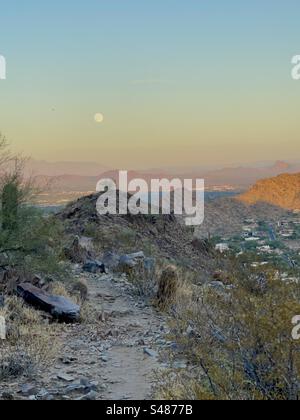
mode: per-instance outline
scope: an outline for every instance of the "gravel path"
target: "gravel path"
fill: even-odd
[[[165,338],[166,330],[164,318],[151,307],[146,305],[134,292],[133,288],[123,277],[115,279],[111,276],[105,275],[99,277],[78,272],[77,277],[85,278],[88,284],[89,292],[89,304],[97,316],[101,319],[100,323],[65,325],[58,328],[62,345],[56,362],[47,371],[38,373],[33,379],[23,378],[8,384],[0,384],[0,393],[4,392],[13,398],[29,399],[62,399],[131,400],[135,399],[142,400],[151,399],[153,383],[153,373],[162,367],[158,357],[159,350],[168,346]]]

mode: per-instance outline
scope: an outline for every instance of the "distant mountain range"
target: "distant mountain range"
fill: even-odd
[[[250,190],[239,197],[239,198],[243,203],[252,205],[261,202],[271,204],[282,208],[291,210],[300,209],[300,173],[295,174],[283,174],[276,177],[258,181]]]
[[[300,173],[300,163],[291,164],[281,161],[279,161],[272,165],[261,167],[236,167],[207,171],[198,170],[194,168],[190,171],[180,172],[176,173],[163,169],[132,171],[127,172],[129,181],[135,178],[141,178],[149,182],[151,179],[162,178],[172,179],[176,177],[181,179],[198,178],[204,178],[207,189],[219,188],[221,190],[231,189],[240,190],[246,190],[260,179],[271,178],[284,173],[294,174],[295,173]],[[95,191],[96,185],[99,180],[105,178],[118,179],[118,170],[110,170],[96,163],[66,162],[62,162],[52,163],[32,160],[28,162],[27,169],[27,174],[35,174],[40,186],[51,187],[52,191],[60,192],[64,191],[69,192],[74,191],[86,192]]]
[[[77,176],[88,177],[97,176],[101,173],[110,169],[108,167],[95,162],[70,162],[66,161],[52,162],[29,159],[26,165],[26,175],[39,175],[50,177],[75,175]]]
[[[300,164],[291,164],[281,161],[279,161],[274,164],[275,165],[263,167],[246,167],[228,168],[222,169],[215,171],[210,171],[203,175],[207,185],[224,185],[228,184],[241,189],[247,188],[252,185],[260,179],[273,177],[283,173],[295,173],[300,172]]]

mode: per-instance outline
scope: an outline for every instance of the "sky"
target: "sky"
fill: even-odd
[[[51,161],[95,161],[107,166],[125,169],[178,166],[224,165],[267,160],[294,159],[299,157],[299,141],[300,81],[291,79],[292,57],[300,53],[300,0],[254,0],[248,2],[237,0],[100,0],[70,1],[11,0],[0,5],[0,55],[5,57],[7,64],[7,80],[0,80],[0,131],[7,136],[15,150],[33,158]]]

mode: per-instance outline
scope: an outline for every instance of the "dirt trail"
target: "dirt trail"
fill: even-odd
[[[133,288],[124,277],[115,278],[109,275],[98,276],[84,273],[78,268],[74,270],[74,277],[86,279],[89,290],[89,301],[90,313],[100,318],[101,322],[91,322],[84,324],[64,325],[54,326],[62,344],[57,359],[47,371],[41,370],[32,378],[19,378],[13,383],[0,383],[0,394],[4,393],[12,399],[34,399],[51,400],[55,399],[72,400],[103,400],[131,400],[136,399],[140,400],[151,399],[153,382],[153,372],[163,366],[159,363],[158,351],[170,345],[165,340],[166,327],[164,318],[151,307],[146,305],[134,292]]]
[[[74,279],[83,279],[87,282],[89,293],[87,305],[89,315],[84,317],[86,321],[80,324],[62,325],[53,324],[53,336],[58,337],[61,344],[55,361],[47,370],[41,369],[33,378],[23,377],[7,383],[0,383],[0,397],[4,395],[10,399],[31,399],[52,400],[56,399],[71,400],[83,399],[102,400],[140,400],[151,399],[154,382],[153,372],[163,368],[159,355],[160,350],[167,348],[171,345],[166,338],[167,331],[166,319],[151,306],[138,296],[133,286],[126,280],[126,276],[102,275],[85,274],[79,266],[74,266],[72,274]],[[93,321],[93,317],[99,321]]]
[[[96,307],[100,305],[110,323],[107,340],[103,343],[104,349],[101,358],[101,377],[105,379],[108,386],[103,395],[103,399],[137,399],[141,400],[149,398],[151,393],[153,371],[160,368],[157,353],[160,346],[165,343],[163,338],[165,327],[163,318],[155,312],[153,308],[146,305],[130,292],[130,287],[125,280],[119,279],[115,281],[109,275],[98,279],[88,279],[90,294],[90,301]]]

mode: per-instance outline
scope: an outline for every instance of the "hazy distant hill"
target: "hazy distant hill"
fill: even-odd
[[[249,191],[239,197],[241,201],[247,204],[254,204],[260,202],[269,203],[279,207],[292,210],[295,209],[300,209],[300,173],[295,174],[283,174],[273,178],[261,180],[256,183]]]
[[[31,175],[32,174],[36,175],[53,177],[56,176],[65,176],[74,175],[86,177],[87,176],[97,176],[101,173],[108,170],[107,166],[94,162],[70,162],[66,161],[52,162],[29,159],[26,165],[26,173]]]
[[[86,193],[95,192],[97,183],[100,179],[107,178],[118,180],[119,172],[117,169],[113,170],[107,170],[102,166],[96,163],[66,162],[61,162],[53,163],[30,160],[27,169],[28,174],[32,173],[36,175],[36,180],[42,191],[48,195],[47,202],[56,202],[58,198],[52,196],[59,193],[58,202],[68,200],[71,193],[71,199],[78,198]],[[300,172],[300,165],[278,161],[274,165],[253,167],[246,167],[226,168],[218,170],[209,171],[205,173],[193,167],[190,172],[167,173],[164,169],[128,171],[128,181],[138,178],[144,179],[150,185],[151,179],[159,179],[166,178],[170,180],[175,178],[186,179],[204,178],[207,191],[216,188],[220,190],[224,190],[232,189],[238,191],[244,191],[261,179],[267,178],[271,178],[285,172],[292,173]],[[63,197],[63,193],[67,193],[68,197]]]
[[[300,165],[295,164],[291,165],[285,162],[279,161],[274,164],[275,165],[263,167],[246,167],[228,168],[222,169],[215,171],[210,171],[203,175],[206,181],[206,185],[223,185],[228,184],[237,187],[243,188],[248,187],[252,185],[259,180],[265,178],[273,177],[283,173],[294,173],[300,171]]]

